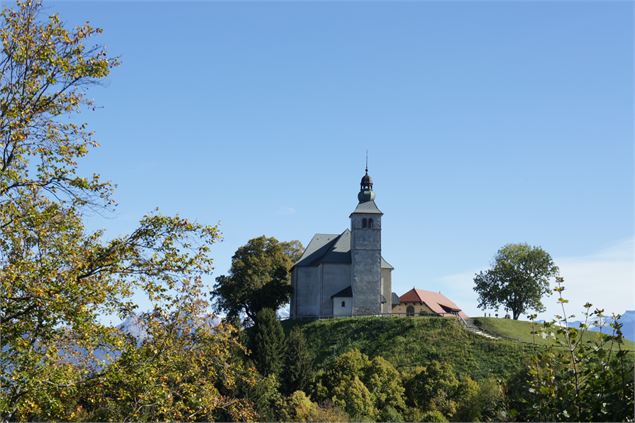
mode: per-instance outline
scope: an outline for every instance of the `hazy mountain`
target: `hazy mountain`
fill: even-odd
[[[622,314],[618,320],[618,322],[622,324],[622,331],[626,339],[633,341],[635,341],[635,310],[627,310]],[[592,324],[589,329],[593,331],[607,333],[612,333],[612,328],[609,326],[612,320],[610,317],[606,317],[604,321],[604,327],[599,327]],[[575,321],[573,322],[569,322],[569,326],[577,328],[582,323],[579,321]]]

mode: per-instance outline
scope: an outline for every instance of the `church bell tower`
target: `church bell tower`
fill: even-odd
[[[375,203],[375,195],[372,178],[368,175],[368,165],[366,171],[361,180],[357,208],[350,214],[351,224],[351,283],[353,298],[352,315],[372,315],[381,313],[381,294],[382,290],[381,263],[381,218],[383,214],[377,207]]]

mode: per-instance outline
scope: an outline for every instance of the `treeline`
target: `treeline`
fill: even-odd
[[[261,387],[266,394],[257,401],[257,409],[262,420],[270,421],[350,421],[482,421],[505,420],[507,416],[503,386],[493,378],[477,382],[468,376],[458,376],[450,364],[435,361],[401,372],[381,356],[369,357],[356,349],[331,357],[318,367],[312,365],[313,358],[300,327],[293,327],[285,341],[282,327],[271,310],[263,310],[258,316],[253,333],[253,356],[258,370],[264,377]]]
[[[625,421],[633,418],[632,360],[617,349],[607,349],[610,343],[619,343],[619,335],[575,352],[577,373],[573,372],[570,350],[542,348],[524,364],[521,371],[506,379],[486,378],[477,380],[458,372],[448,362],[432,360],[413,367],[398,369],[380,355],[369,356],[354,348],[328,358],[317,366],[301,325],[295,325],[286,333],[272,310],[265,309],[258,313],[253,328],[238,328],[227,322],[214,323],[205,311],[208,304],[201,300],[200,285],[191,285],[171,313],[151,313],[138,317],[145,334],[142,341],[132,336],[122,337],[117,351],[112,351],[107,363],[92,355],[89,362],[60,361],[46,368],[47,380],[16,381],[25,384],[24,391],[12,403],[5,395],[1,404],[3,416],[11,420],[119,421],[129,420],[148,421],[178,420],[183,421],[502,421]]]
[[[300,325],[293,326],[286,340],[282,327],[271,310],[263,310],[258,316],[250,338],[253,352],[251,357],[263,378],[262,389],[267,394],[257,402],[257,409],[262,419],[270,421],[331,421],[538,421],[625,421],[633,418],[633,359],[620,346],[624,339],[617,324],[613,336],[584,340],[582,331],[549,324],[535,328],[541,333],[554,333],[554,339],[562,339],[549,348],[539,347],[517,373],[505,378],[488,377],[476,380],[465,374],[458,373],[449,362],[430,360],[417,366],[398,369],[381,356],[369,357],[355,349],[330,357],[319,366],[311,366],[312,358]],[[563,348],[567,343],[572,348]]]

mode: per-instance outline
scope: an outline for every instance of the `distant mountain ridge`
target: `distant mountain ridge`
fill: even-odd
[[[618,320],[618,322],[622,324],[622,331],[625,338],[631,341],[635,341],[635,310],[627,310],[622,314]],[[603,327],[599,327],[595,325],[590,325],[589,330],[597,332],[601,332],[611,334],[613,329],[609,326],[612,320],[610,317],[605,317]],[[575,328],[579,327],[582,322],[580,321],[575,321],[573,322],[569,322],[569,326]]]

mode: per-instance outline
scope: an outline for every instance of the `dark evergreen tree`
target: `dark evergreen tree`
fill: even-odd
[[[266,307],[257,313],[256,318],[252,341],[252,353],[256,367],[263,376],[275,375],[280,377],[284,364],[285,340],[284,331],[273,310]]]
[[[304,391],[307,387],[311,377],[313,356],[307,346],[304,334],[298,327],[294,327],[289,334],[287,340],[286,359],[284,375],[284,387],[286,392],[290,394],[298,390]]]

